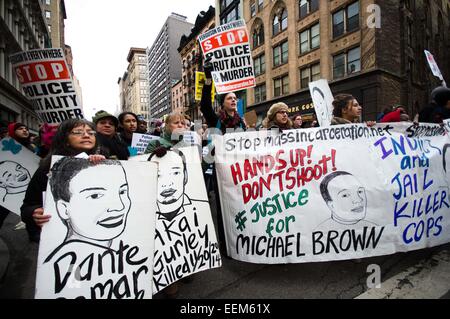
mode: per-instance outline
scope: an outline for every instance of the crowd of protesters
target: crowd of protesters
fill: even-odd
[[[194,126],[190,118],[182,114],[172,113],[163,120],[157,120],[149,127],[144,119],[131,112],[124,112],[117,117],[103,110],[96,113],[91,122],[86,120],[74,119],[67,120],[56,127],[45,124],[41,126],[38,136],[33,140],[27,126],[21,123],[3,123],[0,127],[0,138],[10,137],[42,158],[39,167],[33,176],[27,190],[21,210],[22,221],[25,223],[30,241],[39,242],[41,228],[51,217],[44,212],[42,194],[46,190],[52,155],[75,156],[83,152],[88,155],[91,162],[98,163],[106,159],[127,160],[130,156],[133,133],[149,134],[161,137],[149,144],[145,153],[163,157],[167,150],[175,146],[183,146],[182,137],[185,131],[196,131],[203,143],[201,147],[206,147],[209,142],[208,128],[216,129],[224,134],[234,130],[245,131],[249,128],[237,109],[238,101],[235,93],[230,93],[219,96],[220,109],[218,113],[214,111],[211,100],[212,68],[210,62],[206,60],[204,68],[206,80],[203,88],[200,106],[204,121],[200,128]],[[277,129],[281,131],[299,129],[318,126],[316,121],[305,122],[300,114],[289,119],[289,108],[285,103],[279,102],[271,105],[259,129]],[[431,93],[431,104],[422,109],[418,115],[418,122],[439,123],[450,118],[450,89],[439,87]],[[362,107],[353,95],[345,94],[335,95],[331,125],[361,123]],[[214,193],[216,206],[212,211],[216,211],[218,224],[218,236],[221,253],[226,256],[225,236],[218,187],[214,164],[204,166],[205,180]],[[383,123],[393,122],[412,121],[406,109],[403,105],[395,105],[385,109],[376,120]],[[175,285],[167,288],[165,292],[168,297],[175,297],[179,287]],[[9,211],[0,206],[0,228]],[[372,126],[375,122],[367,121],[365,125]],[[210,155],[214,156],[214,150],[210,149]]]

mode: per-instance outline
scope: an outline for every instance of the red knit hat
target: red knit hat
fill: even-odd
[[[381,119],[381,123],[398,122],[399,122],[401,121],[400,116],[401,112],[402,114],[402,109],[398,109],[394,111],[387,114]]]
[[[21,127],[27,127],[27,126],[23,124],[18,122],[16,123],[13,122],[8,125],[8,133],[9,137],[14,138],[16,138],[15,133],[16,130]]]

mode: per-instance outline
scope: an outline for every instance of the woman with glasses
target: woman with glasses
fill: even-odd
[[[265,119],[263,121],[262,126],[267,129],[274,129],[287,130],[292,129],[293,125],[291,120],[288,115],[289,110],[287,105],[282,102],[278,102],[280,103],[273,104],[270,108],[267,114]]]
[[[26,225],[30,240],[38,243],[40,236],[40,229],[45,223],[49,221],[50,216],[44,214],[43,207],[42,193],[46,191],[48,176],[51,164],[51,159],[53,155],[70,156],[76,156],[83,152],[89,155],[89,159],[92,163],[97,164],[106,159],[103,155],[96,155],[97,143],[95,125],[88,121],[81,119],[69,119],[59,125],[49,153],[43,160],[33,176],[28,186],[21,210],[21,216]]]

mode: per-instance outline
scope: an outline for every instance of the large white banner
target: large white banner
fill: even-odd
[[[20,208],[23,202],[27,188],[35,171],[37,170],[39,164],[40,158],[32,152],[11,138],[5,138],[0,141],[0,205],[20,216]]]
[[[212,72],[212,76],[216,89],[219,94],[237,91],[252,87],[256,85],[252,58],[247,28],[244,20],[238,20],[217,27],[202,34],[198,37],[205,59],[211,58],[211,62],[213,66],[214,72]]]
[[[43,212],[52,216],[50,222],[43,227],[39,251],[36,285],[36,298],[138,299],[152,298],[152,273],[155,229],[157,165],[147,162],[142,163],[108,160],[92,166],[87,159],[68,157],[54,157]]]
[[[158,179],[156,229],[154,267],[153,277],[154,293],[158,292],[172,283],[195,273],[206,270],[221,267],[221,259],[202,171],[198,147],[185,147],[168,151],[166,155],[160,158],[151,155],[150,160],[158,164]],[[150,155],[134,157],[132,161],[146,161]]]
[[[80,99],[77,95],[71,73],[65,58],[64,51],[60,48],[50,48],[48,49],[39,49],[28,51],[18,53],[10,56],[10,60],[26,96],[31,102],[36,112],[44,122],[51,124],[58,124],[70,118],[84,118],[83,111]]]
[[[369,128],[363,124],[345,125],[303,130],[292,130],[281,133],[269,131],[229,134],[215,138],[217,170],[228,252],[234,259],[256,263],[295,263],[351,259],[390,254],[440,245],[450,241],[450,201],[449,194],[450,172],[450,137],[444,126],[423,124],[417,127],[407,122]]]

